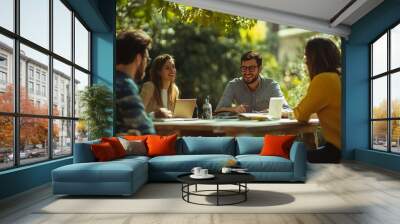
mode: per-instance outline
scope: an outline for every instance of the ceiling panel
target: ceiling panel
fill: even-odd
[[[237,3],[249,5],[286,12],[299,15],[320,19],[328,21],[338,12],[350,2],[350,0],[250,0],[246,1],[242,0],[222,0],[224,1]]]
[[[200,8],[251,18],[279,24],[286,25],[318,32],[326,33],[346,37],[351,33],[351,25],[357,21],[374,8],[380,4],[384,0],[169,0],[169,1]],[[339,17],[334,16],[341,12]],[[335,21],[331,22],[332,18],[335,18]],[[347,10],[341,10],[345,8]],[[350,7],[345,6],[350,5]]]

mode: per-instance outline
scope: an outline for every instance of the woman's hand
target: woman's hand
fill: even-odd
[[[154,111],[154,116],[157,118],[171,118],[172,116],[172,112],[166,108],[159,108],[158,110]]]

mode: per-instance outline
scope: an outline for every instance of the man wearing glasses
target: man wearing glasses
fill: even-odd
[[[279,84],[271,79],[265,78],[260,75],[262,67],[262,57],[256,52],[250,51],[241,56],[241,68],[242,77],[231,80],[226,87],[222,96],[216,108],[216,112],[231,112],[235,113],[256,112],[265,112],[269,106],[270,97],[284,97],[280,89]],[[283,108],[289,108],[285,100]],[[231,106],[234,102],[237,106]]]

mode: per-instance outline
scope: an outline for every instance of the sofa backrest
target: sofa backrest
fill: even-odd
[[[201,154],[218,154],[235,155],[235,139],[232,137],[182,137],[177,143],[177,154],[186,154],[190,155]]]
[[[91,145],[94,144],[99,144],[100,142],[100,140],[92,140],[94,141],[90,141],[79,143],[75,143],[74,151],[73,156],[73,163],[77,163],[94,162],[96,161],[94,155],[91,150]]]
[[[233,137],[182,137],[178,139],[176,144],[177,154],[186,154],[190,155],[203,154],[221,154],[232,155],[255,154],[259,154],[263,146],[264,138],[262,137],[236,137],[236,139]],[[96,144],[100,143],[100,140],[95,140],[79,143],[75,143],[75,146],[73,159],[74,163],[95,162],[96,160],[91,150],[91,144]]]
[[[251,154],[258,154],[260,153],[264,143],[264,138],[262,137],[236,137],[236,155]]]

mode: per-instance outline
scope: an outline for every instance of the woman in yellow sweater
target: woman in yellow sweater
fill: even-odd
[[[316,38],[307,42],[305,50],[305,61],[311,81],[306,95],[294,110],[294,115],[299,122],[307,122],[312,114],[316,113],[319,119],[322,129],[323,135],[327,143],[322,149],[308,151],[307,156],[309,162],[318,163],[340,163],[341,153],[341,82],[340,75],[341,59],[339,50],[331,40],[323,38]]]
[[[176,71],[174,59],[171,55],[163,54],[156,57],[152,63],[150,74],[150,81],[144,83],[141,90],[141,95],[146,112],[150,113],[158,110],[161,108],[165,108],[170,115],[174,109],[176,100],[179,96],[179,88],[175,85]]]

